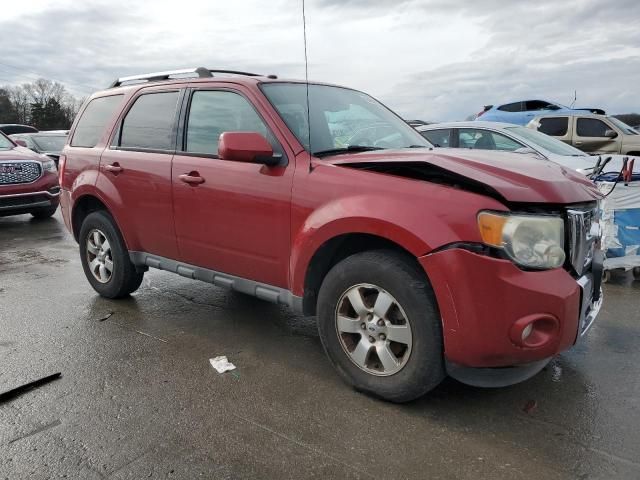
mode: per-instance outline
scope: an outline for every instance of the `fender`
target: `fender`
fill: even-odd
[[[75,208],[78,202],[82,197],[89,196],[95,197],[106,206],[109,213],[114,219],[122,236],[128,250],[135,250],[138,243],[135,233],[135,229],[127,229],[123,228],[119,216],[117,206],[123,204],[120,194],[113,184],[108,180],[98,170],[87,170],[78,175],[73,184],[71,196],[71,202],[72,206],[70,219],[73,219]]]
[[[439,197],[447,188],[437,185],[427,184],[428,189],[418,200],[411,195],[387,195],[382,192],[359,194],[328,201],[314,210],[297,224],[296,209],[293,216],[290,269],[291,274],[290,285],[292,292],[296,295],[303,295],[307,267],[316,251],[326,242],[340,235],[358,233],[372,234],[396,243],[417,257],[424,255],[441,246],[460,241],[479,241],[479,234],[476,224],[476,213],[483,208],[505,209],[493,199],[462,191],[457,191],[452,195],[447,209],[422,209],[416,206],[416,201],[437,203],[427,194],[431,189]],[[389,178],[390,183],[400,179]]]

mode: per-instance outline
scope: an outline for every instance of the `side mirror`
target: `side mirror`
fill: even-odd
[[[618,133],[612,129],[607,129],[605,132],[605,137],[610,138],[612,139],[617,137],[618,135]]]
[[[18,145],[23,147],[28,148],[27,144],[24,140],[20,139],[15,139],[12,141]]]
[[[258,163],[273,166],[280,164],[280,155],[275,155],[271,146],[264,136],[256,132],[224,132],[220,135],[218,147],[218,158],[225,160],[252,163]]]

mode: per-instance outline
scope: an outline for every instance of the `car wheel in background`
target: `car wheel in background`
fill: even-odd
[[[318,298],[318,325],[321,341],[330,360],[341,376],[358,390],[394,402],[406,402],[421,396],[438,385],[445,376],[443,353],[442,329],[433,291],[425,275],[413,261],[405,255],[389,250],[375,250],[352,255],[334,266],[323,281]]]
[[[111,215],[104,211],[97,211],[88,215],[83,222],[80,230],[79,239],[81,260],[86,277],[91,285],[101,296],[112,299],[125,297],[136,290],[141,284],[144,273],[137,271],[135,267],[131,262],[123,239]]]
[[[45,209],[35,210],[31,212],[31,214],[34,218],[39,219],[44,219],[49,218],[54,215],[57,209],[57,206],[53,207],[52,207]]]

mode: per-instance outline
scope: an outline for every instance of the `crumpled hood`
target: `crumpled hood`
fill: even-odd
[[[25,147],[18,146],[11,149],[5,150],[0,148],[0,162],[9,161],[36,161],[41,162],[45,161],[49,159]]]
[[[321,162],[335,165],[362,164],[378,164],[392,162],[417,162],[432,165],[483,184],[496,191],[509,202],[568,204],[593,201],[602,197],[595,185],[583,175],[532,154],[462,149],[426,149],[413,149],[389,150],[347,154],[324,158]]]

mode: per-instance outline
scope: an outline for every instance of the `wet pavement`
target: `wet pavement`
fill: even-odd
[[[62,378],[0,405],[0,478],[124,478],[301,479],[312,478],[451,479],[640,479],[640,282],[633,282],[630,274],[615,275],[605,287],[606,300],[599,318],[585,342],[557,358],[537,377],[514,387],[491,390],[470,388],[449,379],[425,398],[407,405],[388,404],[359,394],[342,383],[325,358],[312,319],[295,316],[288,309],[164,272],[149,271],[140,290],[127,300],[111,301],[98,297],[84,278],[75,242],[67,233],[58,214],[52,220],[34,221],[28,216],[0,218],[0,392],[51,373],[62,372]],[[225,354],[238,370],[221,375],[211,368],[207,359]]]

